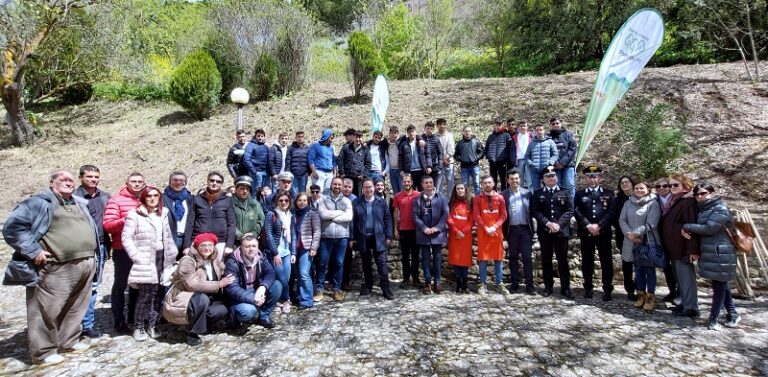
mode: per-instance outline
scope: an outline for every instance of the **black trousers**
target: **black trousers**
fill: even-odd
[[[373,285],[372,266],[372,261],[375,260],[380,288],[384,291],[390,289],[389,284],[387,260],[387,250],[381,251],[377,251],[377,246],[375,236],[366,236],[365,245],[361,245],[361,253],[362,267],[364,279],[364,286],[371,290]]]
[[[413,182],[413,187],[420,192],[423,191],[421,183],[422,183],[422,179],[424,175],[424,171],[423,170],[419,170],[417,171],[412,171],[408,173],[412,176],[411,177]]]
[[[677,280],[675,270],[671,260],[668,260],[667,264],[663,270],[665,277],[669,290],[671,297],[674,298],[677,296]]]
[[[501,161],[493,162],[489,161],[489,171],[490,175],[494,180],[496,187],[500,187],[499,192],[507,188],[506,171],[507,161]]]
[[[227,318],[228,312],[226,306],[204,293],[197,292],[192,295],[187,311],[189,323],[189,332],[197,334],[204,334],[208,332],[208,328],[214,324]]]
[[[348,290],[351,283],[351,272],[353,256],[353,249],[349,241],[347,244],[347,249],[345,255],[342,274],[342,290]],[[348,240],[352,241],[353,239]]]
[[[622,261],[623,281],[625,289],[627,293],[634,293],[636,286],[635,282],[633,278],[634,267],[633,262]]]
[[[540,234],[539,238],[541,246],[542,266],[545,288],[551,291],[554,285],[553,266],[552,259],[554,254],[558,262],[558,271],[560,276],[561,292],[570,289],[569,270],[567,257],[568,245],[568,237],[563,237],[553,236],[546,234]]]
[[[526,288],[533,288],[533,272],[532,249],[532,236],[530,231],[528,225],[514,225],[509,227],[507,235],[509,264],[511,281],[513,287],[518,287],[520,282],[519,263],[522,258],[524,276]]]
[[[352,193],[359,197],[360,196],[362,195],[361,190],[361,180],[356,176],[347,176],[343,177],[346,178],[350,179],[353,183],[353,188]]]
[[[612,246],[611,244],[612,236],[611,232],[603,232],[597,236],[584,236],[580,237],[582,258],[582,272],[584,280],[584,288],[588,290],[593,289],[594,262],[596,249],[597,249],[601,267],[601,279],[603,291],[608,293],[613,291],[613,275]]]
[[[128,277],[133,264],[132,260],[129,258],[124,250],[114,249],[112,253],[114,268],[114,280],[111,292],[111,307],[114,326],[126,323],[134,323],[134,316],[139,293],[138,289],[129,288],[127,315],[127,320],[126,322],[125,303],[125,291],[128,286]]]
[[[416,230],[400,230],[399,233],[400,236],[399,243],[401,249],[402,261],[403,280],[411,278],[413,283],[419,282],[419,271],[420,249],[416,242]]]

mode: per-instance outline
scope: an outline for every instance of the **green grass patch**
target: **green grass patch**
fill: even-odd
[[[167,85],[139,83],[132,83],[112,81],[108,82],[95,83],[94,87],[93,98],[106,100],[115,102],[120,101],[134,100],[151,101],[170,100],[170,96]]]

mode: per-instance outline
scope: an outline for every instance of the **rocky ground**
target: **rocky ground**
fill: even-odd
[[[113,334],[109,300],[112,266],[108,263],[97,309],[97,328],[107,334],[92,342],[89,350],[75,354],[66,354],[67,362],[49,367],[31,366],[28,358],[23,287],[1,287],[0,374],[20,376],[141,375],[267,375],[271,376],[474,375],[542,375],[565,376],[603,375],[768,375],[768,301],[764,295],[755,301],[737,300],[737,307],[744,318],[738,329],[706,330],[704,317],[697,320],[674,317],[661,303],[652,315],[635,309],[618,286],[613,302],[581,298],[583,291],[576,287],[576,300],[564,300],[556,294],[549,298],[516,294],[506,298],[495,292],[487,295],[446,293],[426,296],[414,290],[395,290],[395,301],[384,300],[377,288],[372,296],[361,297],[353,290],[344,302],[322,302],[313,309],[284,315],[273,314],[278,326],[270,331],[254,325],[245,335],[222,331],[204,337],[204,345],[190,349],[180,328],[166,326],[162,328],[166,336],[138,344],[130,336]],[[699,293],[703,312],[709,308],[710,291],[702,286]]]

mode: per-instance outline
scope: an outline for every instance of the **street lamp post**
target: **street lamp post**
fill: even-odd
[[[236,130],[243,130],[243,108],[249,101],[249,94],[246,89],[242,88],[234,88],[231,93],[230,98],[233,103],[237,105],[237,113]]]

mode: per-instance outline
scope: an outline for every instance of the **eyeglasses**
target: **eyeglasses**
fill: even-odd
[[[681,186],[681,184],[679,183],[673,183],[669,184],[669,187],[673,187],[676,188]]]
[[[288,203],[291,201],[287,199],[281,199],[277,201],[279,202],[277,203]]]
[[[217,183],[219,184],[223,183],[223,180],[211,179],[209,179],[209,182],[212,183]]]
[[[701,191],[696,194],[697,197],[704,197],[710,194],[710,192],[709,192],[705,190],[706,191]]]
[[[668,188],[671,186],[668,184],[659,184],[655,185],[656,190],[657,189],[662,188]]]
[[[313,194],[316,194],[320,192],[319,190],[311,190],[312,195]]]
[[[206,243],[198,245],[198,249],[212,249],[216,246],[213,244]]]

